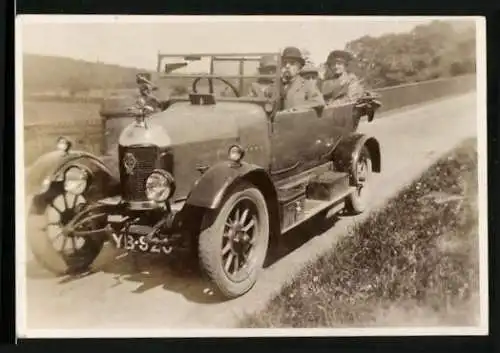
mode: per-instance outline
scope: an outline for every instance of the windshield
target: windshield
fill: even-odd
[[[210,93],[211,89],[216,96],[239,97],[255,96],[255,90],[263,86],[270,87],[269,91],[273,90],[273,83],[276,77],[277,54],[271,54],[235,55],[221,54],[207,55],[166,56],[159,55],[158,70],[162,78],[161,86],[168,89],[171,95],[184,95],[193,92],[193,82],[197,81],[195,89],[197,93]],[[210,81],[207,76],[212,77],[212,86],[210,88]],[[213,76],[222,78],[225,82],[215,78]]]

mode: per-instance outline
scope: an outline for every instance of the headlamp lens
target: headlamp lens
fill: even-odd
[[[158,202],[162,202],[166,200],[171,196],[173,188],[173,179],[171,175],[167,172],[163,171],[153,171],[149,176],[146,181],[146,195],[148,199],[154,201]]]
[[[87,172],[82,169],[78,167],[71,167],[65,172],[64,179],[64,189],[68,192],[77,195],[82,194],[86,190],[88,182],[88,177]]]
[[[242,159],[244,155],[244,151],[240,146],[236,145],[235,145],[231,147],[228,152],[228,157],[231,161],[238,162]]]
[[[62,137],[58,139],[57,144],[57,149],[61,151],[66,152],[70,149],[71,145],[71,144],[66,138]]]

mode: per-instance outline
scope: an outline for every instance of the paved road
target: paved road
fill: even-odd
[[[263,308],[266,302],[288,280],[310,260],[331,248],[347,231],[355,218],[347,217],[320,229],[312,223],[286,234],[285,246],[276,253],[253,290],[244,296],[229,302],[217,302],[204,282],[196,275],[180,269],[173,270],[159,265],[152,267],[142,264],[142,269],[134,270],[131,259],[123,258],[108,262],[115,255],[109,249],[99,260],[101,264],[98,272],[78,279],[70,280],[49,278],[32,264],[28,264],[26,325],[30,329],[145,329],[138,336],[161,335],[157,329],[208,328],[232,327],[245,312],[252,312]],[[370,124],[360,124],[360,130],[376,136],[381,142],[383,161],[383,172],[374,179],[375,201],[371,209],[375,210],[380,207],[392,196],[426,169],[441,155],[465,138],[476,135],[476,95],[471,93],[388,114],[382,119],[376,120]],[[357,220],[363,219],[366,215],[357,216]],[[93,335],[89,332],[82,335]]]

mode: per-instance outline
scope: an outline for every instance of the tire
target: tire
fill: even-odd
[[[42,214],[29,213],[27,219],[27,236],[31,251],[35,259],[46,269],[56,276],[60,276],[79,273],[87,271],[101,251],[103,247],[105,239],[103,236],[92,236],[80,237],[66,236],[60,232],[61,227],[67,224],[81,208],[89,203],[84,195],[75,196],[63,192],[50,197],[43,206]],[[90,228],[97,225],[93,223]]]
[[[346,198],[346,209],[349,214],[359,214],[365,211],[369,204],[371,194],[370,191],[370,181],[372,173],[372,163],[370,154],[366,146],[363,146],[362,150],[361,150],[357,161],[355,161],[355,167],[358,171],[355,176],[355,181],[358,185],[357,189]]]
[[[234,298],[243,295],[253,287],[263,266],[267,253],[269,241],[269,216],[266,202],[261,192],[251,184],[241,183],[225,197],[219,209],[204,216],[202,230],[199,237],[198,250],[201,269],[214,284],[219,294],[228,299]],[[239,220],[239,225],[235,225],[235,220]]]

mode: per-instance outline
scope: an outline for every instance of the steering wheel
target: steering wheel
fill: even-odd
[[[218,77],[213,77],[215,78],[207,78],[207,80],[211,81],[214,79],[216,79],[224,83],[231,88],[236,97],[240,97],[240,95],[237,89],[233,84],[222,78]],[[192,86],[192,90],[194,93],[198,93],[196,88],[199,81],[205,77],[197,77],[193,82]]]

